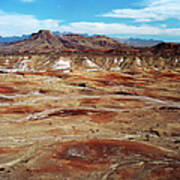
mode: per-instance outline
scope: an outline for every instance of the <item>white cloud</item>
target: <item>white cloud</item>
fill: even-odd
[[[60,29],[62,31],[68,31],[76,33],[80,33],[99,34],[117,34],[122,35],[120,34],[133,35],[163,35],[176,36],[180,36],[180,28],[166,28],[160,27],[162,28],[157,27],[144,25],[138,26],[129,25],[116,23],[107,24],[105,23],[100,23],[82,22],[78,22],[74,23],[71,23],[68,25],[61,26]]]
[[[114,23],[92,22],[77,22],[64,25],[60,25],[61,20],[49,19],[40,20],[35,17],[36,16],[30,15],[18,14],[12,13],[8,13],[1,11],[0,12],[0,35],[3,36],[10,36],[15,35],[30,34],[38,31],[41,29],[47,29],[53,31],[62,31],[60,32],[66,31],[76,33],[102,34],[113,35],[111,34],[122,35],[159,35],[176,36],[180,36],[180,28],[168,28],[164,25],[158,27],[147,25],[136,26],[134,25],[129,25],[118,23]]]
[[[19,1],[30,3],[36,1],[34,0],[21,0]]]
[[[50,19],[40,20],[36,18],[36,17],[32,15],[14,14],[14,13],[12,14],[6,13],[2,11],[0,11],[0,35],[5,36],[17,35],[28,34],[33,32],[37,32],[40,29],[47,29],[52,30],[54,31],[59,29],[59,25],[60,21],[58,20]]]
[[[101,15],[103,17],[125,18],[129,18],[134,19],[138,22],[143,22],[158,21],[162,21],[170,18],[174,18],[180,20],[180,0],[149,0],[145,2],[145,7],[140,9],[116,9],[111,12]]]

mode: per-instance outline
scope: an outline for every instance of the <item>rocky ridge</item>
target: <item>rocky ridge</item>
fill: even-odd
[[[136,48],[125,45],[111,38],[104,36],[99,35],[91,37],[87,37],[80,35],[76,34],[72,34],[58,35],[54,34],[49,31],[45,30],[41,30],[37,33],[33,33],[29,38],[16,42],[7,44],[7,45],[0,46],[0,54],[50,54],[48,53],[55,54],[79,53],[100,54],[111,54],[133,56],[131,55],[138,56],[147,56],[156,57],[154,56],[163,57],[180,57],[180,45],[175,43],[161,43],[152,47],[148,48]]]
[[[11,43],[2,47],[0,47],[0,53],[3,54],[15,54],[22,53],[20,54],[27,53],[33,54],[48,53],[58,53],[62,52],[85,51],[88,49],[103,49],[107,50],[113,48],[121,47],[125,46],[116,41],[112,39],[105,36],[85,37],[80,35],[72,34],[61,35],[59,36],[54,34],[49,31],[45,30],[41,30],[37,33],[33,33],[29,38],[17,42]]]

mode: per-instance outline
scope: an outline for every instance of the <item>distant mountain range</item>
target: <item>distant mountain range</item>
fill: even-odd
[[[142,46],[136,47],[132,47],[132,46],[121,43],[118,41],[109,37],[102,35],[88,36],[85,34],[84,36],[80,34],[71,34],[73,33],[67,34],[52,33],[47,30],[40,30],[40,31],[31,35],[24,36],[20,37],[23,39],[13,42],[1,42],[6,44],[3,44],[0,48],[0,54],[31,54],[54,53],[102,53],[100,54],[107,53],[124,55],[149,56],[163,56],[165,57],[180,56],[180,45],[177,43],[167,43],[151,40],[147,44],[147,41],[140,41]],[[155,45],[151,47],[150,42]],[[134,42],[139,40],[135,39]],[[145,43],[143,43],[146,42],[146,46]]]
[[[32,35],[30,34],[26,35],[18,36],[14,36],[4,37],[0,36],[0,45],[3,45],[9,43],[23,40],[28,38]],[[62,35],[71,34],[71,32],[63,32],[56,31],[52,32],[52,33],[59,36]],[[86,37],[91,37],[86,33],[82,34],[79,34]]]
[[[37,33],[33,33],[29,38],[23,39],[19,41],[9,43],[0,47],[0,52],[5,54],[8,53],[53,53],[66,52],[83,51],[83,52],[95,49],[102,50],[121,48],[125,47],[126,46],[122,44],[115,40],[105,36],[99,36],[101,35],[91,37],[87,37],[77,34],[71,34],[57,35],[57,33],[51,33],[50,31],[46,30],[41,30]]]
[[[150,39],[148,40],[144,39],[132,38],[125,39],[121,38],[113,38],[117,41],[118,41],[123,44],[134,47],[151,47],[158,44],[162,42],[162,41]],[[9,43],[23,40],[28,38],[32,35],[28,34],[30,35],[15,36],[5,37],[0,36],[0,45],[3,45]],[[56,32],[51,32],[56,35],[61,36],[68,34],[73,34],[70,32],[64,32],[54,31]],[[89,34],[86,33],[82,34],[78,34],[83,36],[86,37],[93,37],[98,35],[94,35],[90,36]]]
[[[9,43],[19,41],[30,37],[30,35],[23,35],[21,36],[16,36],[4,37],[0,36],[0,42],[1,44],[5,43]]]
[[[146,39],[130,38],[126,39],[120,38],[113,38],[116,40],[126,45],[134,47],[151,47],[163,42],[164,41],[155,40],[151,39],[147,40]]]

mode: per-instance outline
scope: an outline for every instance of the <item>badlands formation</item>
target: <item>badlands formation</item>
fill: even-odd
[[[180,58],[175,55],[170,57],[173,51],[164,51],[168,56],[160,56],[109,54],[78,53],[52,54],[12,54],[0,55],[0,179],[5,180],[180,180],[180,174]],[[155,48],[151,48],[155,54]]]

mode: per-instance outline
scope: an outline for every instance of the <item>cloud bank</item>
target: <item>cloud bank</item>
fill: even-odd
[[[168,35],[179,36],[180,34],[180,28],[167,28],[150,26],[146,25],[136,26],[123,24],[115,23],[109,23],[111,24],[103,23],[82,22],[79,22],[75,23],[71,23],[67,25],[61,26],[60,27],[61,31],[68,31],[77,33],[81,33],[100,34],[119,34],[138,35]]]
[[[159,27],[150,25],[141,25],[137,26],[133,25],[129,25],[121,23],[115,23],[93,22],[80,22],[68,23],[63,25],[61,20],[49,19],[47,19],[41,20],[32,15],[19,14],[13,13],[7,13],[3,11],[0,11],[0,35],[3,36],[10,36],[15,35],[30,34],[38,31],[41,29],[47,29],[53,31],[62,31],[60,32],[66,31],[76,33],[102,34],[113,35],[119,35],[117,36],[126,35],[155,35],[180,36],[180,28],[168,28],[164,23],[163,25]]]
[[[106,13],[100,16],[104,17],[121,18],[128,18],[133,19],[137,22],[142,22],[161,21],[166,20],[172,18],[180,20],[180,0],[148,0],[147,2],[146,0],[145,6],[144,8],[136,9],[116,9],[111,11],[113,12]]]
[[[3,11],[0,11],[0,35],[3,36],[19,35],[26,34],[30,34],[30,33],[38,31],[40,29],[59,30],[59,23],[62,21],[58,20],[50,19],[40,20],[35,17],[36,16],[31,15],[27,15],[11,13],[7,13]]]

